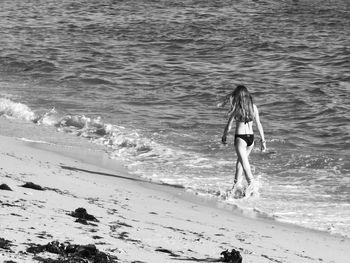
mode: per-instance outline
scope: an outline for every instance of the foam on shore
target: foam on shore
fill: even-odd
[[[86,116],[82,114],[69,114],[54,108],[50,110],[40,108],[32,109],[25,103],[16,102],[13,97],[6,97],[0,99],[0,115],[7,118],[0,118],[1,134],[21,138],[28,141],[38,142],[37,147],[43,147],[57,145],[54,150],[70,146],[76,146],[81,149],[78,155],[95,162],[102,162],[104,166],[113,167],[114,163],[122,162],[129,172],[135,176],[160,184],[172,185],[185,188],[192,193],[203,198],[218,200],[238,209],[246,214],[257,216],[270,217],[277,220],[332,233],[350,236],[349,227],[349,219],[350,212],[347,200],[348,183],[345,166],[342,155],[311,154],[307,152],[301,153],[292,150],[293,145],[289,145],[289,150],[283,153],[274,150],[271,154],[260,154],[257,146],[252,157],[252,169],[258,168],[255,174],[259,182],[260,198],[254,201],[245,199],[241,200],[234,199],[220,198],[221,193],[226,193],[231,186],[232,180],[232,153],[218,145],[220,139],[206,138],[210,148],[197,147],[196,136],[189,134],[161,131],[154,133],[147,132],[138,127],[123,127],[118,121],[110,123],[99,116]],[[106,152],[103,158],[89,155],[96,150]],[[344,176],[331,176],[342,172]],[[274,169],[279,166],[277,177]],[[186,146],[182,145],[183,140],[187,141]],[[279,163],[287,165],[284,169]],[[345,186],[340,189],[339,185]]]
[[[128,175],[126,170],[119,164],[115,164],[108,169],[104,168],[103,158],[97,156],[104,153],[93,151],[89,153],[79,154],[81,148],[75,146],[65,147],[0,136],[0,153],[2,157],[0,164],[1,184],[7,184],[13,191],[0,190],[1,198],[1,238],[11,241],[11,247],[1,250],[0,259],[22,262],[32,261],[34,255],[30,253],[20,253],[27,250],[29,243],[42,244],[55,241],[79,244],[95,244],[99,250],[118,257],[121,262],[141,261],[146,262],[176,262],[180,259],[184,262],[219,260],[221,251],[235,249],[241,253],[245,262],[313,262],[317,261],[328,262],[347,262],[350,255],[348,250],[350,240],[344,237],[330,235],[324,232],[314,231],[273,221],[243,216],[236,212],[218,208],[198,198],[189,199],[190,194],[179,188],[153,184]],[[82,207],[97,218],[98,222],[82,224],[69,215],[76,209]],[[32,182],[43,187],[44,191],[21,187],[25,182]],[[45,257],[58,257],[49,253]]]

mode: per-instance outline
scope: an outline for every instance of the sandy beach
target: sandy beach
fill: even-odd
[[[232,263],[350,263],[350,0],[284,0],[284,1],[123,1],[100,0],[23,1],[23,0],[3,0],[0,8],[0,263],[128,263],[231,262]],[[254,148],[247,148],[252,175],[259,185],[259,197],[232,199],[227,190],[232,188],[237,158],[235,134],[255,134]],[[239,102],[231,96],[238,85],[244,85],[250,92],[239,100],[242,103],[227,103],[224,107],[216,107],[225,101]],[[232,116],[238,121],[223,146],[222,136],[228,120]],[[252,112],[251,101],[260,110]],[[267,151],[260,150],[266,140]]]
[[[326,262],[347,263],[350,257],[350,239],[279,223],[270,220],[247,218],[236,212],[206,204],[197,198],[189,198],[189,194],[178,188],[151,184],[130,176],[119,163],[112,169],[104,169],[98,158],[92,158],[99,153],[85,153],[84,155],[92,157],[84,162],[79,154],[79,149],[73,147],[59,148],[53,145],[42,145],[13,138],[0,136],[0,158],[1,186],[7,185],[11,190],[0,190],[1,198],[0,202],[1,208],[0,222],[1,234],[0,262],[45,262],[44,259],[58,259],[60,255],[46,251],[35,252],[29,248],[35,245],[45,245],[52,242],[66,243],[82,245],[94,244],[97,249],[115,260],[110,262],[218,262],[224,260],[220,255],[221,251],[235,249],[241,253],[244,262],[292,262]],[[73,216],[79,208],[84,208],[93,219],[79,220]],[[27,182],[29,186],[41,186],[36,189],[23,187]]]

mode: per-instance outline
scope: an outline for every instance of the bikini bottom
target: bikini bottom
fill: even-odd
[[[235,137],[235,142],[237,138],[240,138],[244,140],[247,144],[247,146],[251,146],[254,142],[254,135],[252,134],[236,134]]]

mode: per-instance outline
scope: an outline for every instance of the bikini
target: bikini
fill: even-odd
[[[254,142],[254,134],[235,134],[235,142],[237,138],[241,138],[242,139],[246,142],[248,147],[252,145]],[[245,123],[250,122],[248,121],[253,121],[249,119],[250,120],[245,121]]]
[[[252,134],[235,134],[235,141],[238,138],[240,138],[244,140],[247,144],[247,146],[251,146],[254,142],[254,135]]]

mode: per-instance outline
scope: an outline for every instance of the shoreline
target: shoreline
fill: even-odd
[[[238,207],[237,205],[221,202],[214,197],[201,196],[193,193],[182,186],[168,184],[160,182],[156,182],[138,177],[128,173],[127,168],[124,167],[122,162],[114,159],[110,159],[106,153],[102,151],[89,150],[79,157],[80,149],[75,147],[66,147],[53,144],[49,144],[33,141],[23,141],[31,147],[42,150],[55,153],[67,157],[81,161],[81,162],[96,166],[108,171],[106,172],[95,172],[86,170],[85,172],[95,174],[98,176],[108,176],[126,180],[129,180],[142,183],[144,187],[174,195],[177,198],[203,206],[208,206],[215,209],[223,210],[227,212],[232,213],[237,216],[241,216],[245,218],[250,218],[254,220],[261,220],[269,222],[297,228],[307,231],[314,231],[317,233],[329,235],[341,238],[350,238],[336,233],[333,234],[326,231],[304,227],[291,223],[281,221],[268,215],[263,214],[258,211],[246,211],[242,208]],[[123,176],[114,174],[114,171],[122,172]],[[72,167],[75,171],[84,170],[77,167]]]
[[[144,187],[174,195],[177,198],[203,206],[208,206],[215,209],[223,210],[227,212],[232,213],[236,216],[240,216],[244,218],[249,218],[255,220],[261,220],[270,223],[298,229],[336,237],[350,239],[350,237],[336,233],[332,233],[317,229],[310,228],[287,222],[281,221],[276,218],[257,211],[247,211],[234,204],[220,202],[217,198],[209,196],[201,196],[190,191],[184,187],[160,182],[156,182],[132,175],[133,174],[128,173],[127,168],[124,167],[122,162],[115,159],[110,159],[108,155],[103,151],[89,150],[79,157],[80,149],[74,146],[66,147],[54,144],[49,144],[33,141],[23,141],[31,147],[58,154],[67,157],[81,161],[81,162],[96,166],[107,171],[108,172],[96,173],[97,176],[108,176],[142,183]],[[124,176],[113,174],[115,171],[121,172]]]
[[[350,254],[347,250],[350,244],[350,239],[325,232],[301,227],[271,219],[246,217],[238,211],[218,207],[216,203],[191,194],[181,189],[165,185],[160,185],[130,176],[122,165],[116,161],[109,164],[103,157],[95,158],[100,154],[92,151],[90,160],[84,156],[78,156],[79,149],[74,147],[64,148],[60,146],[40,145],[0,135],[1,154],[2,158],[0,169],[1,175],[0,185],[4,183],[11,187],[13,191],[0,190],[2,211],[0,217],[2,233],[0,237],[12,242],[10,249],[0,249],[0,259],[27,262],[22,260],[33,260],[33,255],[20,253],[26,249],[28,243],[44,244],[57,240],[61,242],[68,241],[79,244],[95,244],[101,250],[118,257],[118,262],[176,262],[180,259],[185,262],[219,259],[221,251],[235,249],[240,251],[244,262],[347,262]],[[78,224],[68,214],[79,207],[84,207],[88,212],[96,216],[99,221],[96,226]],[[29,190],[19,185],[30,181],[47,188],[46,191]]]

